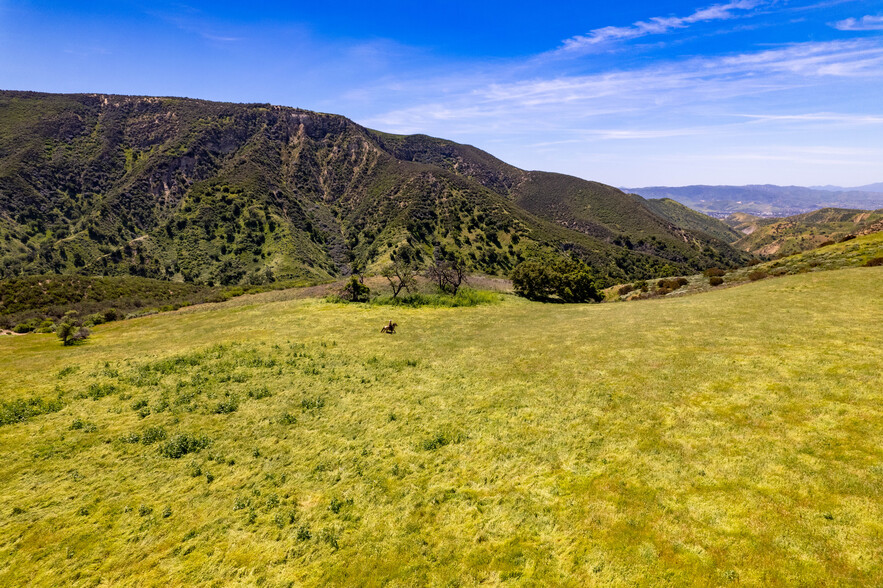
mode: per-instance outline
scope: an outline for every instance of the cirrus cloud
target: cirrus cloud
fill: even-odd
[[[868,31],[883,30],[883,16],[866,15],[858,19],[854,18],[849,18],[836,22],[831,25],[835,28],[842,31]]]
[[[757,7],[764,3],[760,0],[734,0],[725,4],[718,4],[697,10],[685,17],[653,17],[645,21],[638,21],[628,26],[609,26],[595,29],[584,35],[575,36],[565,40],[560,50],[566,52],[584,49],[591,46],[608,43],[614,41],[632,39],[649,35],[666,33],[676,29],[681,29],[695,23],[736,18],[739,14],[735,11],[746,11]]]

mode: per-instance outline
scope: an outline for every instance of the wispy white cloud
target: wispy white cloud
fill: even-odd
[[[868,31],[883,30],[883,16],[866,15],[858,19],[854,18],[849,18],[830,24],[835,28],[842,31]]]
[[[871,40],[805,43],[756,52],[710,58],[693,58],[651,67],[589,75],[559,75],[547,78],[538,73],[528,79],[505,80],[511,73],[502,71],[462,75],[454,82],[449,78],[396,85],[396,93],[407,93],[410,88],[418,88],[432,99],[420,103],[419,97],[411,96],[408,106],[373,115],[363,123],[401,132],[411,132],[436,128],[441,124],[472,129],[481,127],[504,131],[512,126],[508,121],[530,118],[532,127],[559,130],[586,128],[585,121],[614,117],[644,117],[653,112],[698,105],[722,104],[735,99],[815,87],[829,79],[883,79],[883,45]],[[619,133],[604,131],[595,135],[613,138],[649,136],[654,133],[670,136],[698,132],[692,125],[688,131],[652,130]],[[832,113],[780,116],[779,122],[801,116],[806,121],[827,119],[834,122]],[[735,113],[731,118],[773,121],[773,116]],[[361,97],[390,92],[390,86],[361,91]],[[872,116],[866,120],[875,123],[878,117]],[[850,122],[845,117],[838,122]]]
[[[720,66],[758,72],[786,72],[806,76],[830,76],[851,77],[880,76],[883,60],[883,46],[876,43],[868,43],[856,41],[844,42],[814,42],[794,44],[787,47],[741,54],[708,61],[714,67]]]
[[[673,30],[685,28],[695,23],[736,18],[740,11],[748,11],[765,3],[761,0],[735,0],[725,4],[717,4],[700,9],[685,17],[653,17],[645,21],[638,21],[628,26],[610,26],[594,29],[587,34],[571,37],[563,42],[560,52],[570,52],[583,50],[589,47],[651,35],[667,33]]]
[[[883,112],[870,97],[883,92],[883,39],[875,36],[858,39],[763,46],[737,53],[710,56],[672,57],[632,68],[601,66],[596,73],[586,73],[584,59],[548,59],[549,53],[507,62],[483,63],[433,75],[394,76],[383,83],[363,88],[359,100],[376,104],[381,97],[391,106],[356,118],[363,124],[392,132],[432,134],[478,145],[521,167],[554,170],[623,185],[640,185],[638,178],[665,177],[669,183],[715,177],[717,182],[746,182],[749,178],[736,179],[741,169],[753,169],[751,181],[796,182],[825,183],[837,178],[850,185],[877,178],[874,159],[863,150],[854,154],[837,152],[859,144],[883,150],[879,137]],[[693,13],[690,19],[726,18],[740,10],[731,2]],[[830,146],[813,153],[798,151],[799,146],[828,139]],[[690,158],[704,158],[710,166],[699,171]],[[659,24],[664,27],[689,26],[684,20]],[[681,165],[674,167],[663,161],[668,156]],[[839,176],[831,169],[846,170]],[[636,160],[643,162],[636,173]]]
[[[784,115],[780,114],[741,114],[736,116],[750,119],[757,122],[796,122],[800,123],[811,122],[816,122],[846,124],[860,125],[875,124],[883,124],[883,115],[877,115],[826,113],[808,113],[806,114],[788,114]]]
[[[217,35],[206,32],[199,32],[198,34],[202,37],[206,39],[211,41],[227,43],[243,41],[245,37],[237,37]]]
[[[219,43],[238,43],[246,38],[218,32],[217,27],[209,23],[208,19],[197,9],[184,5],[177,5],[178,12],[147,11],[147,14],[172,25],[180,30],[190,34],[194,34],[208,41]]]

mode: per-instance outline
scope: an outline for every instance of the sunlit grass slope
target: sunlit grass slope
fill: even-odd
[[[497,304],[455,309],[401,309],[296,301],[209,308],[102,325],[85,345],[64,349],[51,334],[0,338],[0,394],[8,416],[18,398],[49,411],[0,427],[0,585],[422,585],[756,585],[880,585],[883,573],[883,268],[857,268],[789,276],[689,297],[610,305],[545,305],[509,298]],[[399,323],[399,335],[381,335],[378,328],[390,317]]]

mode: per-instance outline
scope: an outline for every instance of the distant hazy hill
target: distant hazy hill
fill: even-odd
[[[407,242],[424,261],[440,251],[462,253],[477,272],[506,273],[524,257],[577,254],[611,280],[674,273],[742,262],[748,257],[715,236],[660,212],[643,198],[604,185],[567,176],[519,170],[476,148],[426,136],[395,136],[366,129],[341,116],[262,104],[228,104],[191,99],[0,92],[0,277],[54,273],[139,276],[211,284],[257,283],[282,279],[320,280],[347,274],[355,264],[376,268],[387,260],[391,250]]]
[[[847,188],[829,185],[823,186],[812,186],[813,189],[841,192],[850,192],[859,191],[870,192],[883,193],[883,182],[879,182],[862,186]]]
[[[823,208],[875,209],[883,207],[883,184],[875,184],[864,187],[848,189],[817,189],[795,186],[756,185],[740,186],[712,186],[700,185],[680,187],[652,187],[627,189],[646,198],[670,198],[698,211],[720,218],[739,212],[762,216],[789,216]],[[876,186],[882,187],[879,193],[871,190]]]
[[[727,223],[743,235],[734,245],[746,251],[760,255],[789,255],[813,249],[826,242],[838,241],[849,235],[863,234],[883,230],[883,209],[873,211],[828,208],[783,218],[765,218],[737,212],[726,219]]]

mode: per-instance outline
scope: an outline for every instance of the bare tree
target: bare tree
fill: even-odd
[[[464,261],[459,257],[453,257],[446,259],[437,256],[426,270],[426,274],[429,279],[436,283],[440,290],[455,295],[461,286],[466,280],[467,267]]]
[[[395,259],[392,263],[386,266],[382,269],[381,273],[389,282],[392,289],[393,297],[395,299],[402,290],[409,292],[413,291],[416,287],[416,277],[417,273],[416,268],[413,263],[399,259]]]

